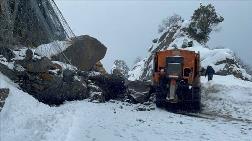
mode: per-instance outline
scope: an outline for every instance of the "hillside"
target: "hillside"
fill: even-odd
[[[203,69],[207,69],[206,68],[209,64],[213,67],[218,75],[233,75],[238,78],[245,80],[251,80],[251,76],[240,66],[234,54],[234,52],[227,48],[223,49],[212,49],[205,46],[199,43],[195,40],[189,37],[187,32],[185,29],[188,25],[190,21],[184,21],[170,27],[165,30],[160,34],[158,38],[153,40],[153,45],[149,48],[147,57],[133,66],[132,70],[129,73],[129,80],[149,80],[152,72],[153,55],[158,51],[170,49],[174,49],[174,47],[197,52],[200,52],[201,60],[201,65]],[[189,47],[189,43],[191,46]]]
[[[197,141],[208,140],[235,141],[239,140],[250,141],[252,136],[252,110],[251,106],[252,96],[252,80],[252,76],[248,74],[230,49],[212,49],[202,44],[199,38],[208,41],[208,35],[203,28],[193,27],[192,30],[196,32],[198,38],[189,36],[189,21],[185,21],[180,18],[176,23],[160,31],[159,37],[153,40],[153,44],[149,49],[146,58],[138,62],[129,73],[128,81],[128,68],[124,60],[115,60],[111,75],[105,71],[101,62],[107,51],[107,47],[95,38],[85,35],[75,37],[53,0],[30,0],[23,2],[16,0],[4,0],[0,5],[4,9],[4,16],[0,17],[0,23],[9,18],[13,19],[12,26],[5,22],[3,27],[11,27],[0,31],[0,40],[4,35],[3,48],[0,41],[0,141],[137,141],[156,141],[178,140],[182,141],[189,140]],[[153,55],[158,51],[173,49],[178,49],[200,52],[201,72],[210,64],[215,70],[216,74],[211,82],[202,74],[200,77],[197,73],[188,72],[197,76],[189,77],[187,81],[177,77],[180,83],[173,83],[177,80],[169,82],[163,77],[158,88],[154,87],[151,82]],[[213,24],[217,24],[225,19],[212,15]],[[199,16],[202,22],[206,24],[206,16],[209,12],[204,11],[203,16]],[[193,65],[192,71],[197,69],[197,65]],[[209,4],[210,12],[215,9]],[[192,77],[194,84],[189,83]],[[198,34],[198,28],[200,33],[205,33],[204,35]],[[203,11],[205,6],[200,5]],[[176,66],[180,63],[171,63]],[[7,35],[2,31],[8,31]],[[201,93],[201,97],[197,94]]]

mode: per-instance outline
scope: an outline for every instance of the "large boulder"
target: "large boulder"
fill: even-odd
[[[17,66],[18,67],[23,66],[21,67],[27,71],[27,72],[32,73],[46,73],[50,70],[53,69],[51,70],[60,69],[60,70],[63,68],[60,68],[53,63],[48,57],[43,57],[40,59],[34,59],[33,57],[33,53],[29,48],[26,52],[26,55],[24,59],[23,60],[19,60],[15,61],[15,70]]]
[[[95,65],[98,62],[102,59],[103,59],[106,53],[107,49],[103,44],[96,39],[87,35],[83,35],[72,39],[72,45],[70,46],[60,54],[53,56],[52,57],[53,60],[60,61],[64,62],[66,57],[69,59],[67,60],[71,60],[72,65],[76,66],[79,69],[84,71],[91,70]]]
[[[65,79],[59,76],[54,75],[47,73],[38,74],[30,73],[26,73],[24,77],[22,78],[25,78],[20,85],[23,90],[27,92],[41,102],[42,102],[49,105],[58,105],[62,104],[66,101],[82,100],[88,98],[89,96],[87,92],[87,86],[85,82],[77,80],[65,81],[62,80],[69,80],[69,78]]]
[[[16,61],[14,71],[18,78],[17,82],[18,82],[23,91],[27,92],[41,102],[50,105],[58,105],[64,103],[65,101],[82,100],[88,98],[89,96],[87,92],[87,87],[86,82],[76,79],[75,75],[75,71],[67,69],[63,71],[63,75],[60,73],[53,73],[57,70],[61,70],[61,67],[56,65],[50,60],[46,57],[42,57],[41,59],[34,59],[31,52],[27,50],[25,59]],[[6,71],[6,75],[7,73],[13,74],[12,71]]]

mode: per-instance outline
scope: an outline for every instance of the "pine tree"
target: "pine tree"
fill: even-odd
[[[191,22],[187,30],[190,36],[199,42],[205,44],[209,39],[209,35],[216,26],[220,23],[224,21],[224,17],[220,16],[217,14],[214,6],[210,4],[206,5],[208,6],[200,5],[200,7],[199,8],[195,10],[193,15],[191,18]]]

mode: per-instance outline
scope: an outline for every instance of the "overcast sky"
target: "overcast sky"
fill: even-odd
[[[151,45],[152,39],[156,38],[158,26],[163,19],[176,13],[180,15],[185,19],[189,19],[193,13],[193,11],[199,7],[201,1],[156,1],[152,0],[142,1],[132,1],[134,0],[126,1],[114,1],[98,0],[94,1],[76,0],[55,0],[70,26],[76,35],[83,35],[88,34],[100,40],[108,49],[106,56],[102,61],[106,69],[109,71],[115,59],[123,59],[131,66],[137,56],[144,57],[146,56],[147,50]],[[202,2],[205,3],[212,3],[216,8],[217,12],[221,14],[225,19],[221,25],[222,29],[220,32],[212,34],[209,43],[208,43],[210,47],[216,47],[221,46],[232,49],[234,51],[246,62],[252,65],[252,41],[251,37],[252,29],[252,1],[228,1],[224,0],[222,1],[214,1]]]

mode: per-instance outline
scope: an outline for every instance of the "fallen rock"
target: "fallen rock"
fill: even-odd
[[[148,111],[155,110],[155,107],[153,103],[149,105],[146,105],[140,104],[135,107],[135,110],[140,111]]]
[[[102,92],[94,92],[90,93],[90,101],[96,103],[104,103],[105,102],[105,98]]]
[[[107,72],[103,66],[103,65],[100,61],[96,63],[93,69],[94,71],[99,72],[102,74],[107,74]]]
[[[125,85],[125,79],[121,77],[114,75],[108,74],[104,74],[106,75],[99,75],[89,76],[89,79],[96,85],[100,88],[101,88],[104,93],[105,99],[107,101],[111,99],[119,99],[121,100],[125,98],[126,89],[127,89]]]
[[[13,58],[15,57],[15,55],[12,50],[6,47],[0,47],[0,55],[1,55],[9,61]]]
[[[87,98],[89,97],[87,94],[87,89],[86,85],[79,82],[79,81],[75,81],[71,83],[61,82],[57,83],[59,84],[55,84],[51,87],[43,91],[35,93],[33,96],[41,102],[51,105],[58,105],[62,104],[66,101],[82,100]]]
[[[105,97],[104,93],[101,88],[97,86],[93,83],[92,83],[88,85],[88,92],[90,97],[90,101],[92,102],[99,103],[104,103],[105,101]]]
[[[18,60],[15,62],[15,66],[19,66],[19,65],[23,67],[27,72],[32,73],[46,73],[51,69],[58,69],[58,65],[57,67],[50,59],[46,57],[42,57],[41,59],[33,59],[33,53],[29,48],[28,50],[27,48],[26,53],[25,59],[21,60]],[[62,69],[61,67],[60,69]]]
[[[0,113],[5,103],[5,101],[9,94],[9,89],[5,88],[1,88],[0,91]]]
[[[130,93],[129,96],[133,99],[134,103],[144,103],[144,102],[148,101],[148,96],[149,92],[138,92],[130,90],[129,89]]]
[[[31,62],[26,62],[24,67],[25,67],[28,72],[37,73],[43,73],[48,72],[48,71],[52,66],[53,68],[53,64],[47,57],[43,57],[43,58],[37,60],[29,61]]]
[[[10,69],[5,65],[0,63],[0,72],[7,76],[9,78],[14,81],[17,81],[18,80],[18,76],[15,71],[14,71]]]
[[[63,73],[63,78],[61,73],[57,73],[58,72],[62,72],[62,67],[56,64],[56,65],[50,60],[46,57],[39,59],[33,59],[32,52],[28,51],[26,52],[26,56],[24,60],[19,60],[15,62],[15,73],[18,77],[18,82],[23,91],[27,92],[34,97],[39,101],[49,105],[60,105],[66,101],[81,100],[88,98],[89,96],[87,92],[87,86],[85,81],[75,80],[75,72],[71,70],[65,69]],[[56,72],[56,73],[51,73],[55,70],[61,70]],[[24,69],[16,69],[21,67]]]
[[[23,80],[23,81],[20,85],[23,90],[27,92],[34,97],[39,101],[49,105],[58,105],[62,104],[66,101],[82,100],[88,98],[89,96],[87,91],[87,87],[85,82],[82,82],[77,80],[69,81],[65,82],[61,77],[49,74],[48,73],[44,74],[36,75],[38,74],[32,74],[26,73],[26,80]]]
[[[129,81],[127,85],[129,92],[128,90],[128,95],[130,99],[131,99],[133,103],[143,103],[149,100],[150,94],[150,83],[141,81],[130,81],[130,83]]]
[[[64,82],[68,82],[69,83],[74,81],[74,78],[75,72],[74,72],[71,70],[67,69],[63,71],[63,80]]]
[[[72,45],[70,46],[65,50],[63,52],[64,55],[61,54],[63,53],[53,56],[52,55],[52,59],[58,61],[65,62],[65,56],[70,60],[71,60],[72,65],[76,66],[79,69],[85,71],[91,70],[95,65],[98,62],[102,59],[103,59],[106,53],[107,49],[103,44],[96,39],[87,35],[83,35],[72,39]]]

